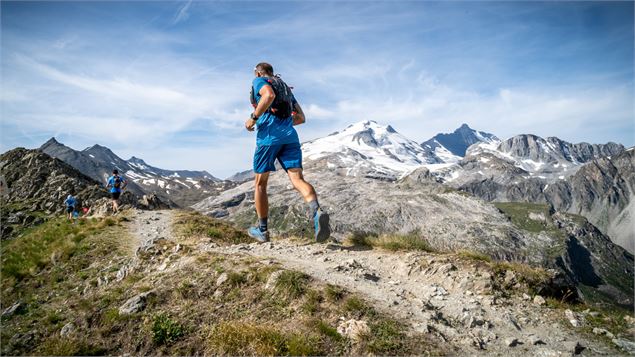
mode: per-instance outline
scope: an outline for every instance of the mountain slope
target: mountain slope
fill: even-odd
[[[545,150],[523,151],[527,161],[533,163],[521,168],[520,158],[514,159],[505,158],[492,151],[480,151],[473,147],[468,150],[468,155],[450,171],[445,173],[445,182],[455,187],[489,201],[541,202],[551,204],[556,210],[578,214],[585,217],[618,244],[631,253],[635,252],[635,231],[633,227],[633,197],[635,197],[635,151],[631,149],[620,152],[620,145],[576,145],[583,148],[581,152],[569,143],[570,150]],[[582,160],[598,156],[585,164],[581,164]],[[538,168],[537,171],[530,171],[530,167]],[[604,154],[611,154],[606,157],[597,157]]]
[[[75,150],[64,145],[52,138],[42,146],[41,150],[66,162],[94,179],[105,183],[106,179],[110,176],[113,169],[117,168],[121,174],[129,180],[128,189],[137,195],[150,194],[155,194],[160,197],[162,201],[169,202],[173,205],[186,207],[192,204],[234,185],[231,181],[221,181],[205,171],[171,170],[160,169],[149,165],[141,159],[134,157],[127,161],[120,158],[108,148],[100,145],[95,145],[80,151]]]
[[[593,228],[577,228],[567,232],[563,228],[573,219],[561,214],[550,212],[545,204],[538,208],[521,206],[516,208],[524,218],[517,223],[493,205],[438,183],[426,168],[421,168],[397,182],[345,175],[329,169],[327,164],[316,161],[304,172],[308,182],[314,183],[322,205],[331,215],[331,228],[334,236],[341,240],[352,234],[403,234],[422,239],[434,249],[448,251],[472,250],[503,260],[529,262],[536,265],[560,270],[568,275],[571,282],[582,281],[581,272],[593,270],[600,280],[593,280],[593,289],[603,289],[613,299],[628,305],[632,303],[630,295],[633,290],[632,285],[615,287],[612,282],[615,275],[621,277],[632,276],[632,256]],[[311,236],[312,226],[307,218],[306,205],[292,188],[283,172],[276,172],[269,177],[269,226],[273,234]],[[193,206],[197,210],[213,216],[228,219],[244,227],[254,224],[257,220],[254,211],[253,184],[245,183],[214,198],[207,199]],[[597,256],[598,260],[586,261],[566,258],[578,250]],[[608,247],[601,251],[590,251],[579,246]],[[622,269],[616,270],[606,265],[614,262]],[[525,225],[527,219],[541,228],[536,230],[533,224]],[[574,227],[585,227],[586,223],[580,225],[573,222]]]

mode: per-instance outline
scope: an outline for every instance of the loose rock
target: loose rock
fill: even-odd
[[[144,293],[143,293],[133,297],[126,301],[119,309],[119,313],[123,315],[135,313],[141,311],[146,308],[147,301],[147,297],[152,294],[154,294],[154,291],[149,291]]]
[[[219,277],[216,282],[216,286],[219,286],[226,282],[228,279],[228,274],[226,273],[222,273]]]
[[[364,334],[370,333],[370,329],[365,321],[361,320],[356,320],[352,319],[350,320],[341,322],[337,328],[337,332],[344,336],[346,336],[355,342],[359,342]]]
[[[546,304],[546,300],[541,296],[540,295],[536,295],[533,300],[533,303],[537,305],[541,306]]]

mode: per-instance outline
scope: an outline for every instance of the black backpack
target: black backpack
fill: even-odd
[[[121,187],[122,181],[120,177],[119,176],[115,176],[114,179],[114,187],[118,189]]]
[[[287,119],[292,115],[294,107],[294,97],[290,87],[277,75],[276,76],[267,78],[267,82],[271,85],[276,96],[268,111],[275,115],[278,119]],[[256,107],[257,103],[253,87],[252,85],[250,96],[252,106]]]

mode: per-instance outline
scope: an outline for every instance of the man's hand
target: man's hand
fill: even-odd
[[[249,118],[245,123],[245,128],[249,131],[254,131],[254,127],[256,123],[256,120]]]

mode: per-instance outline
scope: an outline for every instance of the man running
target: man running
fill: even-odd
[[[255,204],[259,222],[258,227],[251,227],[248,231],[249,235],[260,242],[266,242],[270,239],[267,225],[268,213],[268,205],[267,186],[269,173],[276,170],[274,164],[276,158],[287,174],[293,186],[302,196],[308,204],[314,225],[316,241],[323,242],[330,237],[329,214],[320,209],[315,188],[304,180],[302,172],[302,154],[301,147],[297,133],[293,126],[304,123],[305,119],[303,111],[286,84],[278,77],[274,75],[273,67],[267,63],[259,63],[254,69],[256,78],[252,81],[252,103],[254,111],[245,123],[245,127],[249,131],[257,130],[256,148],[253,161],[253,167],[255,175]]]
[[[68,215],[69,220],[72,220],[74,211],[75,211],[76,201],[75,197],[70,194],[69,194],[64,202],[66,206],[66,212]]]
[[[106,188],[110,188],[111,197],[112,201],[112,205],[114,214],[118,213],[118,200],[120,196],[122,191],[127,185],[127,181],[121,176],[119,176],[118,170],[114,168],[113,172],[113,176],[109,177],[107,183]]]

